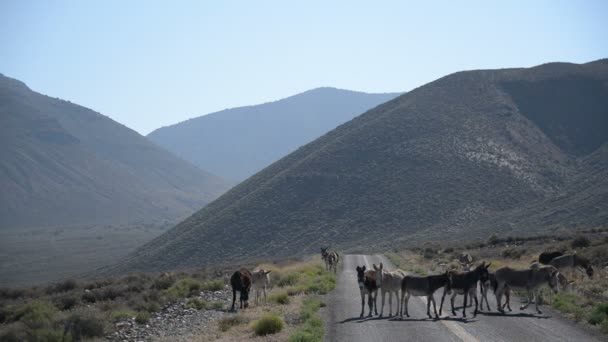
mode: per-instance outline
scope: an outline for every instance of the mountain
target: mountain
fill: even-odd
[[[399,95],[398,93],[370,94],[332,88],[318,88],[277,101],[258,105],[229,109],[195,118],[170,126],[157,129],[148,135],[149,139],[177,155],[213,173],[232,180],[241,181],[257,172],[282,157],[339,125],[370,109]]]
[[[608,140],[608,59],[585,64],[552,63],[526,69],[480,70],[455,73],[437,80],[381,105],[346,123],[283,158],[240,184],[175,227],[143,246],[117,266],[114,270],[160,270],[250,259],[259,259],[317,252],[320,245],[329,245],[340,250],[371,250],[392,245],[418,245],[429,240],[467,240],[477,237],[470,232],[489,234],[503,228],[503,223],[491,227],[492,218],[556,198],[569,189],[588,188],[596,194],[586,206],[600,207],[590,223],[583,216],[578,225],[608,222],[605,195],[608,190],[606,181],[584,183],[586,165],[595,165],[598,177],[605,173],[606,154],[600,149]],[[525,227],[525,235],[551,228],[538,220],[538,225]],[[578,204],[566,195],[560,203],[568,207]]]
[[[202,170],[158,147],[134,131],[96,112],[78,105],[34,92],[23,83],[0,74],[0,228],[37,227],[44,226],[127,222],[139,220],[146,221],[184,217],[217,197],[229,188],[229,182]]]

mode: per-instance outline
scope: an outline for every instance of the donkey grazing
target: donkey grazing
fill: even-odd
[[[464,294],[463,309],[463,317],[466,317],[467,298],[469,295],[474,298],[475,303],[474,318],[477,314],[479,305],[477,295],[477,284],[479,281],[484,282],[489,278],[489,274],[488,269],[491,263],[485,265],[484,261],[473,270],[468,272],[461,273],[451,272],[451,283],[452,295],[450,299],[451,303],[451,310],[453,315],[456,315],[454,308],[455,297],[459,294]],[[445,296],[442,296],[440,308],[440,313],[442,312],[442,308]]]
[[[369,316],[372,317],[372,309],[374,310],[376,315],[378,315],[377,308],[377,293],[379,288],[381,284],[381,279],[377,275],[382,272],[383,267],[382,262],[378,268],[374,263],[373,266],[374,270],[366,270],[366,266],[357,266],[356,270],[357,272],[357,278],[361,296],[361,312],[360,317],[363,317],[364,313],[365,299],[365,294],[369,295],[368,296]]]
[[[554,258],[559,257],[563,255],[563,253],[559,251],[550,251],[552,252],[545,251],[539,255],[538,262],[545,265],[549,265],[549,264]]]
[[[233,295],[233,299],[231,311],[235,311],[236,292],[239,291],[240,293],[240,308],[243,309],[248,307],[249,294],[252,282],[252,273],[245,268],[241,268],[232,275],[230,282],[232,287]]]
[[[407,274],[402,270],[399,269],[394,271],[388,271],[384,270],[378,273],[376,277],[380,277],[380,287],[382,298],[382,304],[381,309],[380,316],[383,316],[383,312],[385,303],[385,297],[388,292],[389,298],[389,317],[392,316],[392,295],[394,292],[397,300],[396,316],[399,312],[399,306],[401,302],[400,292],[403,279]]]
[[[555,267],[559,270],[563,270],[568,268],[575,269],[579,267],[583,268],[586,272],[587,276],[591,278],[594,273],[594,269],[590,264],[589,260],[576,254],[567,254],[569,255],[564,255],[554,258],[548,264]]]
[[[326,270],[331,271],[332,267],[335,275],[336,272],[337,274],[337,265],[339,261],[339,255],[338,253],[333,251],[329,252],[328,251],[329,247],[325,248],[321,247],[321,254],[326,266]]]
[[[555,294],[559,290],[558,277],[559,272],[554,266],[550,266],[534,267],[529,269],[517,270],[507,267],[502,267],[495,272],[496,284],[495,294],[498,305],[498,310],[504,314],[504,308],[500,305],[503,295],[507,289],[525,289],[527,292],[527,303],[521,306],[520,310],[527,308],[531,302],[533,291],[535,296],[535,304],[538,314],[542,313],[538,307],[538,302],[540,295],[539,290],[541,285],[547,283]]]
[[[267,289],[270,284],[270,279],[269,274],[273,271],[266,271],[262,269],[252,272],[252,287],[255,292],[255,300],[256,306],[259,301],[259,297],[261,297],[261,292],[263,292],[264,298],[264,304],[267,304]]]
[[[433,303],[434,312],[437,319],[439,318],[436,308],[436,303],[434,297],[434,292],[443,286],[444,290],[443,297],[446,293],[451,295],[451,281],[449,272],[445,272],[444,274],[427,276],[425,277],[407,275],[403,278],[401,290],[402,290],[400,316],[403,316],[404,310],[406,316],[409,317],[408,304],[410,296],[425,296],[427,300],[427,314],[429,318],[432,318],[430,311],[430,304]],[[405,304],[405,310],[402,309]]]

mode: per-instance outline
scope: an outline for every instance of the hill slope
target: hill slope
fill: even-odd
[[[217,197],[228,188],[229,183],[182,160],[155,145],[134,131],[96,112],[69,102],[45,96],[32,91],[22,82],[0,75],[0,228],[61,225],[89,223],[113,223],[139,220],[174,219],[188,214]]]
[[[399,95],[395,93],[379,94],[370,94],[331,88],[318,88],[277,101],[258,105],[229,109],[188,120],[171,126],[160,128],[149,134],[148,138],[170,151],[213,173],[232,180],[241,181],[301,146],[311,141],[339,125],[370,109]]]
[[[527,69],[483,70],[455,73],[423,86],[369,111],[296,151],[240,184],[200,211],[132,254],[116,270],[156,270],[238,260],[249,257],[260,258],[317,252],[319,245],[333,244],[335,249],[369,249],[380,244],[404,243],[415,244],[437,236],[415,234],[422,231],[441,232],[440,239],[468,239],[468,229],[492,230],[498,227],[478,225],[489,218],[555,196],[577,177],[579,160],[608,141],[608,59],[582,65],[553,63]],[[527,227],[529,232],[545,226]]]

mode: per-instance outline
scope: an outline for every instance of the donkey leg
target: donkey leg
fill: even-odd
[[[433,301],[432,296],[432,294],[431,296],[427,296],[427,314],[430,319],[432,319],[432,317],[430,313],[430,306],[432,299]]]
[[[476,294],[473,294],[473,296],[475,303],[475,307],[474,316],[475,318],[478,312],[478,299]]]
[[[381,308],[380,316],[383,316],[383,313],[385,301],[386,292],[385,291],[381,291],[381,299],[382,303]]]
[[[529,305],[532,299],[532,293],[530,289],[528,287],[527,292],[527,301],[525,305],[520,306],[520,310],[522,310],[526,309]]]
[[[389,317],[392,317],[392,291],[389,291]]]
[[[511,292],[507,291],[505,293],[506,302],[505,304],[509,311],[513,311],[512,310],[510,306],[510,293]],[[503,309],[504,311],[504,306]]]
[[[406,317],[410,317],[409,316],[408,306],[410,295],[409,293],[405,295],[404,302],[404,309]]]
[[[236,295],[236,290],[233,289],[233,299],[232,304],[231,311],[235,311],[235,307]]]
[[[540,310],[538,305],[540,294],[540,290],[538,289],[536,290],[535,299],[535,304],[536,310],[538,314],[542,314],[541,310]]]
[[[451,308],[452,314],[453,315],[455,316],[456,314],[454,306],[456,294],[454,291],[453,294],[451,296],[450,300],[451,304]]]
[[[436,302],[434,296],[431,296],[433,304],[433,307],[436,320],[437,319],[439,319],[439,317],[436,307]]]
[[[371,317],[373,314],[374,302],[376,296],[373,296],[373,295],[371,292],[368,296],[368,300],[369,312],[368,316]],[[377,296],[377,293],[376,294]]]
[[[378,291],[380,290],[376,290],[374,296],[374,300],[373,305],[374,303],[374,309],[375,315],[378,315],[377,306],[377,301]]]
[[[468,292],[470,291],[466,290],[464,292],[463,312],[463,317],[466,318],[466,307],[467,307],[466,305],[468,297]]]
[[[263,287],[264,299],[264,303],[266,306],[267,302],[267,290],[266,286]]]
[[[365,295],[363,291],[363,290],[360,291],[361,297],[361,312],[360,317],[363,317],[364,315],[365,299]]]
[[[446,293],[445,290],[444,292],[441,299],[440,306],[439,315],[442,315],[442,308],[443,306]]]

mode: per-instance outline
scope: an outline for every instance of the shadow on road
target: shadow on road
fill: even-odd
[[[547,315],[541,315],[529,313],[511,313],[489,312],[479,312],[478,315],[491,316],[496,316],[508,318],[524,317],[531,318],[544,319],[548,319],[552,317],[553,316]]]
[[[382,316],[384,317],[376,316],[370,317],[366,316],[364,317],[356,317],[348,318],[336,323],[337,324],[341,324],[353,322],[354,323],[363,323],[369,321],[373,321],[384,320],[398,322],[434,322],[442,320],[450,321],[454,321],[464,323],[472,323],[477,321],[477,320],[458,317],[451,317],[447,316],[438,318],[430,318],[426,317],[422,318],[412,318],[396,316]]]

